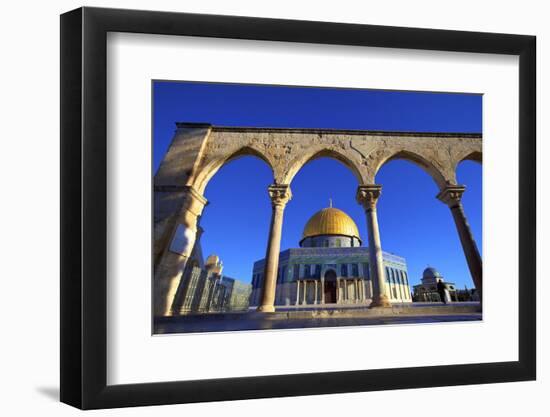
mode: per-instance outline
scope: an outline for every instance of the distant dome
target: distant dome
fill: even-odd
[[[220,262],[218,255],[212,254],[206,259],[205,265],[210,266],[218,265]]]
[[[221,274],[223,270],[223,264],[218,256],[214,254],[211,254],[206,260],[205,265],[205,269],[213,273],[221,275]]]
[[[354,237],[360,240],[359,231],[353,219],[341,210],[330,207],[328,208],[324,208],[313,215],[306,224],[303,232],[302,241],[307,238],[311,237],[327,235],[344,236]]]
[[[423,272],[423,278],[441,278],[441,275],[435,268],[431,267],[427,267]]]

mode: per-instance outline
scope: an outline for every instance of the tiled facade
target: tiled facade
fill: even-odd
[[[308,306],[336,304],[353,305],[369,304],[373,294],[372,281],[370,276],[368,247],[303,247],[289,249],[280,253],[275,302],[277,306],[309,305]],[[383,253],[385,272],[386,292],[392,302],[412,302],[405,259],[389,253]],[[250,301],[250,306],[256,306],[260,303],[265,262],[261,260],[254,263],[253,269],[252,290]]]

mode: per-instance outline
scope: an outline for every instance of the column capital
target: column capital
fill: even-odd
[[[356,197],[357,202],[363,206],[365,210],[372,210],[376,208],[377,201],[381,194],[381,190],[382,186],[375,184],[368,185],[359,185],[357,190]]]
[[[273,207],[283,207],[291,200],[292,196],[290,185],[286,184],[273,184],[268,187],[268,191]]]
[[[446,204],[451,208],[453,208],[459,205],[461,201],[462,196],[466,188],[465,186],[461,185],[449,185],[442,189],[436,197],[441,201]]]

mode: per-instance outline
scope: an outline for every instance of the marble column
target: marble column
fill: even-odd
[[[314,304],[317,304],[318,302],[318,282],[316,279],[314,282]]]
[[[272,204],[272,216],[266,255],[266,260],[264,278],[264,283],[261,304],[257,310],[264,312],[275,312],[274,303],[276,289],[278,265],[279,259],[284,209],[287,203],[291,198],[291,191],[289,185],[284,185],[272,184],[268,189]]]
[[[307,286],[308,282],[307,280],[303,280],[303,297],[302,304],[306,305],[307,303]]]
[[[345,303],[347,303],[349,299],[349,291],[347,279],[345,279],[343,280],[344,288],[344,292],[343,290],[344,298]]]
[[[325,292],[324,279],[321,279],[321,304],[325,304]]]
[[[167,316],[178,314],[174,305],[175,297],[188,260],[192,253],[197,237],[198,221],[207,202],[205,198],[192,187],[185,185],[182,204],[176,219],[170,240],[166,245],[155,268],[153,288],[154,292],[153,300],[155,316]]]
[[[299,305],[300,289],[300,282],[298,279],[296,282],[296,298],[295,305]]]
[[[459,185],[447,185],[437,196],[438,199],[447,204],[451,211],[459,236],[461,243],[467,262],[474,284],[481,298],[482,288],[482,260],[463,209],[461,198],[465,190],[465,186]]]
[[[373,295],[370,307],[383,307],[390,306],[390,302],[386,293],[385,289],[383,260],[377,216],[376,203],[381,194],[381,186],[373,184],[371,185],[359,185],[356,197],[358,202],[362,205],[366,212],[368,235],[369,257],[370,273],[373,284]]]

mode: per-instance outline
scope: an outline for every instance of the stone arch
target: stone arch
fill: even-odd
[[[247,156],[252,156],[261,160],[267,164],[274,174],[274,167],[268,157],[258,150],[248,146],[244,146],[233,152],[225,156],[213,159],[202,166],[197,173],[193,183],[193,185],[199,193],[204,194],[205,189],[211,179],[223,166],[237,159]]]
[[[322,157],[337,159],[351,170],[359,181],[358,197],[367,210],[367,220],[378,235],[377,219],[368,208],[376,203],[381,190],[374,180],[377,172],[388,160],[405,159],[417,164],[435,180],[441,191],[438,195],[442,201],[451,204],[460,197],[464,189],[456,184],[456,167],[458,162],[465,159],[481,160],[482,140],[481,134],[354,131],[349,130],[214,126],[206,123],[177,123],[177,129],[171,144],[155,176],[155,315],[170,315],[165,307],[172,304],[175,288],[192,250],[200,217],[207,202],[203,195],[206,186],[219,169],[228,162],[245,155],[255,156],[267,163],[273,172],[274,183],[269,186],[270,197],[275,203],[269,235],[270,256],[273,260],[264,280],[270,284],[265,286],[260,311],[273,312],[279,249],[284,206],[291,196],[289,184],[300,169],[310,161]],[[476,287],[481,288],[481,262],[471,238],[467,236],[467,223],[464,215],[458,212],[454,204],[451,209],[462,237],[464,250],[469,263],[474,266]],[[380,290],[384,288],[381,256],[371,271],[372,280],[380,283],[373,293],[372,307],[388,305],[387,297]],[[173,242],[178,243],[183,230],[183,237],[191,236],[185,245],[171,246]],[[369,247],[381,246],[374,241]]]
[[[457,162],[456,165],[460,164],[461,161],[468,160],[473,161],[482,164],[482,152],[480,151],[472,151],[464,156],[460,157]]]
[[[466,160],[476,162],[480,164],[482,164],[482,152],[480,151],[473,151],[466,154],[461,155],[457,158],[455,163],[454,166],[454,173],[456,178],[456,174],[459,166],[461,162],[466,161]]]
[[[331,267],[326,269],[323,274],[323,279],[326,280],[333,280],[333,281],[337,279],[337,275],[338,275],[334,268]]]
[[[359,168],[359,163],[343,153],[337,151],[329,148],[324,148],[320,149],[317,149],[311,152],[306,153],[303,155],[299,155],[290,162],[286,171],[280,181],[284,184],[290,184],[297,173],[307,164],[317,159],[325,157],[337,160],[349,169],[357,179],[359,184],[363,183],[364,178]]]
[[[399,150],[392,153],[389,153],[379,160],[374,169],[374,176],[376,176],[381,168],[387,163],[393,160],[402,159],[413,163],[425,171],[435,182],[439,189],[444,189],[447,184],[454,182],[454,178],[450,178],[444,174],[442,170],[437,167],[435,163],[431,161],[427,158],[415,152],[408,150]]]

